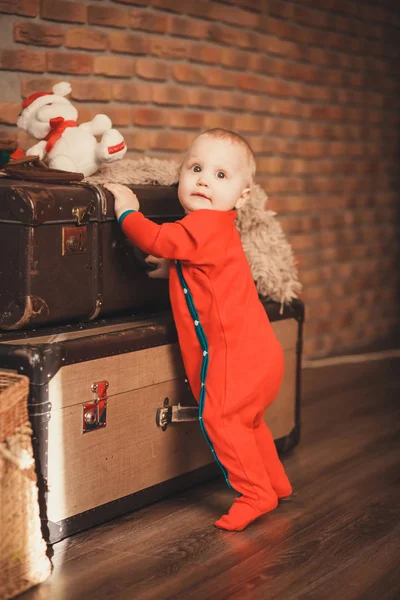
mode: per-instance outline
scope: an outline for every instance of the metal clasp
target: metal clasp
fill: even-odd
[[[108,399],[107,394],[107,390],[109,386],[109,382],[105,380],[104,381],[93,383],[90,388],[95,395],[94,401],[83,404],[82,433],[86,433],[106,426],[107,402]]]
[[[156,412],[156,424],[165,432],[169,423],[198,421],[198,406],[183,406],[180,404],[173,406],[169,404],[169,399],[168,397],[164,399],[164,403],[162,408],[158,408]]]
[[[72,216],[75,217],[77,225],[80,226],[89,222],[90,217],[94,212],[96,207],[93,203],[90,203],[86,206],[77,206],[72,208]]]

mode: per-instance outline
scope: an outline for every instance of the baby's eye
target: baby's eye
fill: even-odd
[[[199,165],[196,165],[192,167],[192,169],[193,171],[199,173],[197,172],[201,172],[201,169]]]
[[[220,170],[217,174],[217,177],[221,179],[224,179],[225,177],[225,173],[221,171]]]

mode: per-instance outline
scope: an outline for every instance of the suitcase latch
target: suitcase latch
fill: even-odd
[[[91,203],[86,206],[77,206],[72,208],[72,216],[75,217],[78,226],[88,223],[90,219],[90,217],[94,212],[96,210],[96,206],[92,203]]]
[[[107,396],[107,389],[109,386],[109,381],[100,381],[92,384],[91,389],[95,395],[95,399],[91,402],[83,404],[83,412],[82,433],[86,433],[106,426]]]
[[[62,227],[62,256],[68,255],[87,252],[87,226],[78,227]]]
[[[156,423],[164,432],[167,428],[168,424],[172,423],[196,421],[198,420],[198,406],[183,406],[179,404],[173,406],[169,404],[169,397],[165,398],[163,407],[157,409],[156,416]]]

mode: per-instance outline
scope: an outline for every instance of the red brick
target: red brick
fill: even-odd
[[[279,213],[290,212],[288,213],[297,212],[304,212],[310,210],[310,199],[300,196],[292,196],[288,199],[289,198],[274,198],[273,196],[269,196],[267,208],[271,210],[275,211]],[[268,186],[266,185],[265,187],[268,193]],[[314,255],[314,260],[318,259]]]
[[[308,46],[306,49],[305,54],[306,60],[312,64],[328,67],[332,67],[337,66],[337,58],[338,54],[334,53],[330,50],[326,48],[317,48]]]
[[[150,41],[150,46],[149,53],[159,57],[181,59],[185,58],[191,53],[191,44],[187,41],[164,37],[152,37]]]
[[[107,105],[106,110],[104,105],[92,105],[94,104],[87,105],[82,103],[79,107],[79,115],[78,122],[79,124],[90,121],[94,118],[96,114],[102,114],[106,113],[111,120],[114,126],[125,126],[130,125],[132,121],[131,116],[131,108],[128,106],[113,106]]]
[[[105,84],[104,81],[85,80],[81,79],[76,79],[71,82],[72,91],[71,96],[72,100],[87,101],[108,101],[112,99],[112,84]]]
[[[148,6],[149,2],[148,0],[113,0],[117,3],[127,5],[133,5]]]
[[[281,0],[268,0],[268,10],[269,14],[280,17],[280,18],[285,19],[292,20],[294,16],[296,8],[293,4],[290,4]]]
[[[241,132],[261,132],[263,125],[263,119],[252,115],[247,114],[244,114],[233,117],[234,127],[232,128]]]
[[[268,185],[267,189],[269,194],[289,193],[300,193],[304,191],[304,180],[298,177],[296,178],[285,177],[271,176],[268,181]]]
[[[234,49],[235,48],[221,48],[219,62],[223,65],[243,69],[252,68],[252,58],[255,57],[265,58],[265,60],[269,60],[269,59],[258,54],[251,54],[247,52]]]
[[[61,81],[59,78],[39,77],[21,77],[21,97],[25,98],[32,94],[36,92],[51,92],[53,86],[57,83]]]
[[[280,157],[257,157],[256,163],[257,165],[257,173],[280,174],[289,170],[287,167],[288,161]]]
[[[0,68],[6,70],[19,71],[42,72],[46,71],[46,53],[32,50],[0,50]]]
[[[153,98],[153,90],[151,85],[147,83],[130,83],[114,82],[108,85],[111,88],[112,98],[118,102],[145,103],[152,102]]]
[[[14,22],[14,41],[27,44],[41,46],[52,46],[56,47],[62,45],[64,41],[64,33],[61,27],[28,22],[24,21],[25,22]]]
[[[105,6],[89,5],[88,10],[88,21],[91,25],[108,26],[123,28],[129,27],[130,23],[130,14],[125,8],[117,8],[114,6]]]
[[[177,81],[186,83],[190,83],[205,84],[208,70],[185,63],[178,63],[173,66],[172,70],[173,76]]]
[[[296,60],[300,59],[304,59],[308,51],[308,47],[302,44],[297,44],[293,42],[275,37],[265,35],[265,50],[272,54],[276,54],[292,59]]]
[[[112,56],[96,56],[94,60],[94,73],[98,75],[104,75],[112,77],[132,77],[135,73],[135,60],[131,58],[118,57]]]
[[[176,0],[150,0],[145,4],[147,4],[151,6],[180,13],[182,11],[182,7],[180,3],[181,2],[176,2]],[[188,9],[189,1],[187,0],[185,8],[186,10]]]
[[[168,150],[185,151],[188,147],[192,140],[192,136],[186,133],[176,132],[159,131],[161,132],[152,132],[150,140],[150,148],[155,149],[164,150]]]
[[[73,54],[71,53],[49,53],[47,55],[47,68],[48,72],[75,74],[92,74],[94,62],[93,56],[80,53]]]
[[[172,17],[170,16],[155,13],[139,8],[135,8],[131,10],[130,25],[132,29],[144,30],[145,31],[163,33],[170,29],[170,22]]]
[[[263,119],[260,119],[260,124],[261,130],[265,132],[270,134],[274,134],[284,136],[296,137],[300,136],[302,124],[298,121],[288,119],[272,118],[267,118]]]
[[[222,62],[222,55],[223,49],[219,48],[215,46],[209,46],[205,44],[197,43],[193,43],[189,51],[188,58],[190,57],[191,60],[208,64],[218,64]]]
[[[0,103],[0,123],[14,125],[16,124],[21,108],[20,104],[4,103]]]
[[[150,43],[148,38],[143,36],[143,34],[133,34],[118,32],[113,32],[109,34],[110,45],[110,49],[118,53],[139,54],[148,54],[150,49]]]
[[[191,106],[195,106],[213,108],[218,104],[219,96],[218,92],[218,96],[213,92],[205,88],[200,88],[186,87],[184,94],[182,104],[186,103]],[[222,107],[224,105],[221,103]]]
[[[298,33],[300,28],[286,21],[268,17],[266,24],[266,32],[271,33],[279,37],[293,39],[297,41]],[[298,41],[303,41],[302,39]]]
[[[213,19],[222,22],[252,29],[257,28],[259,16],[256,14],[242,9],[213,2],[209,2],[208,5],[206,14],[207,18]],[[199,6],[200,2],[194,2],[194,7]]]
[[[331,120],[343,120],[345,117],[345,109],[340,106],[318,105],[320,106],[315,106],[311,108],[310,114],[310,118],[314,119]]]
[[[254,74],[248,73],[239,73],[237,77],[237,82],[238,88],[245,90],[253,90],[259,92],[268,92],[269,90],[268,84],[267,80],[260,76]]]
[[[236,74],[231,71],[216,68],[208,67],[205,72],[206,82],[208,86],[220,88],[236,88],[237,82]]]
[[[141,153],[146,150],[146,156],[148,156],[149,142],[150,144],[149,134],[146,130],[142,131],[137,128],[134,133],[129,130],[127,132],[123,132],[124,139],[129,151],[141,151]]]
[[[242,94],[238,93],[234,93],[230,90],[219,90],[213,93],[214,102],[223,108],[238,110],[246,110],[246,97]]]
[[[180,87],[171,85],[159,84],[152,84],[151,91],[152,89],[152,100],[155,104],[168,105],[186,105],[188,102],[188,94],[186,90]]]
[[[326,29],[329,25],[329,16],[327,13],[321,12],[317,10],[311,10],[297,4],[294,9],[294,14],[293,16],[294,20],[306,26]]]
[[[260,13],[266,11],[269,5],[269,0],[259,0],[256,2],[253,0],[229,0],[229,3],[239,6],[243,8],[247,8],[252,11]]]
[[[142,107],[134,107],[132,111],[133,123],[140,126],[147,126],[151,127],[164,126],[168,124],[168,113],[158,108]]]
[[[198,130],[206,127],[206,119],[208,114],[197,111],[193,111],[185,110],[186,111],[169,109],[168,112],[168,123],[170,127],[175,128],[190,129],[194,129]]]
[[[295,252],[302,250],[309,250],[314,248],[314,241],[312,237],[313,236],[300,234],[299,235],[295,235],[291,234],[289,240]]]
[[[152,59],[147,59],[141,58],[136,60],[136,72],[138,76],[145,79],[149,79],[163,81],[168,79],[170,75],[170,65],[163,61]]]
[[[105,33],[92,29],[84,28],[71,28],[67,29],[65,47],[92,50],[105,50],[108,46],[108,37]]]
[[[303,86],[294,82],[290,82],[272,78],[267,78],[263,87],[263,91],[267,91],[269,94],[278,96],[301,97],[303,96]]]
[[[256,49],[257,45],[254,32],[248,32],[243,29],[239,29],[216,23],[210,23],[209,30],[208,40],[226,44],[234,47]]]
[[[167,29],[168,33],[181,37],[187,37],[193,39],[199,38],[200,39],[207,39],[208,35],[209,24],[208,22],[177,16],[171,16]]]
[[[40,16],[45,19],[67,22],[85,23],[87,18],[87,6],[77,2],[58,0],[57,1],[51,0],[41,0],[40,9]]]
[[[313,85],[297,85],[293,93],[298,97],[314,101],[328,102],[332,100],[332,92],[329,87],[325,87]]]
[[[31,17],[36,17],[38,13],[39,9],[39,0],[0,0],[0,13],[16,14],[17,15]]]
[[[235,126],[235,117],[232,115],[224,114],[219,111],[215,112],[210,112],[205,115],[204,127],[208,129],[213,128],[221,128],[231,130],[233,130]]]
[[[114,126],[126,126],[132,124],[132,110],[130,106],[109,106],[108,104],[106,109],[102,109],[100,112],[104,111],[111,120]]]

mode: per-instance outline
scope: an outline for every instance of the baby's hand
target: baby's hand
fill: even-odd
[[[106,189],[110,191],[114,196],[115,201],[114,204],[114,209],[117,220],[125,211],[129,210],[133,210],[138,211],[140,207],[139,202],[137,197],[127,186],[120,184],[107,183],[103,185]]]
[[[148,272],[148,276],[151,278],[162,278],[167,279],[169,278],[170,260],[162,258],[158,258],[151,255],[148,255],[145,259],[146,262],[153,263],[157,265],[157,269]]]

